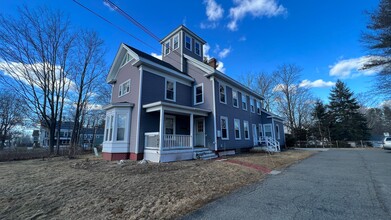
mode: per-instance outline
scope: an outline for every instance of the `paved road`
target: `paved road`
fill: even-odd
[[[331,150],[325,152],[321,152],[287,169],[278,175],[270,176],[264,181],[217,200],[183,218],[186,219],[285,219],[387,219],[391,219],[391,151],[377,150]]]

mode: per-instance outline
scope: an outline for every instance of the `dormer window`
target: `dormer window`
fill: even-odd
[[[195,41],[195,53],[200,56],[201,56],[201,44],[197,41]]]
[[[192,49],[192,39],[189,35],[185,35],[185,47],[189,50],[191,51]]]
[[[173,50],[177,49],[179,46],[179,35],[178,34],[174,36],[173,41]]]
[[[170,41],[166,41],[168,42],[165,42],[164,53],[166,55],[168,55],[170,52]]]

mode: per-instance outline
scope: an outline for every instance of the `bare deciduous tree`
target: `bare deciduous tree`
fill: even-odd
[[[0,15],[0,55],[1,59],[0,68],[6,73],[2,77],[4,83],[13,87],[19,96],[26,100],[31,111],[35,112],[40,121],[49,129],[49,148],[51,153],[54,153],[55,135],[55,131],[61,118],[65,98],[69,82],[68,73],[69,54],[74,40],[74,35],[70,31],[68,18],[62,13],[58,11],[54,12],[46,8],[41,8],[34,10],[24,7],[19,9],[19,17],[7,17]]]
[[[5,144],[5,141],[10,139],[11,132],[13,128],[17,125],[21,125],[23,123],[24,115],[23,116],[24,101],[19,98],[14,94],[9,92],[4,92],[0,92],[0,150],[4,148]]]
[[[90,109],[89,106],[94,104],[94,97],[96,97],[100,84],[104,83],[103,76],[105,76],[106,68],[104,60],[103,41],[98,36],[96,32],[90,31],[81,31],[77,40],[76,53],[78,54],[78,58],[74,63],[73,68],[71,69],[75,92],[73,96],[75,102],[74,125],[72,131],[71,141],[70,156],[74,154],[79,142],[80,133],[85,117],[86,113]]]
[[[285,64],[278,67],[274,74],[274,78],[276,82],[276,86],[274,90],[276,94],[276,99],[277,109],[280,114],[286,119],[286,127],[296,136],[300,135],[295,133],[307,128],[310,124],[312,108],[313,104],[313,99],[311,94],[308,88],[299,86],[300,75],[302,70],[301,68],[295,65],[291,64]]]

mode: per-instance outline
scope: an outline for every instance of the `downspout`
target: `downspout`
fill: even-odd
[[[217,119],[216,112],[216,105],[215,88],[215,83],[214,76],[211,77],[212,84],[212,88],[213,92],[212,90],[213,98],[213,113],[214,129],[214,139],[215,151],[217,151],[217,126],[216,117]]]

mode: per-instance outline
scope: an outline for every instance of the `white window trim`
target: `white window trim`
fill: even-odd
[[[115,113],[115,122],[114,126],[115,130],[115,136],[113,138],[113,142],[120,143],[127,142],[127,134],[129,129],[128,127],[128,123],[127,123],[129,119],[128,112],[124,112],[120,111]],[[117,140],[118,136],[118,123],[119,115],[121,115],[125,116],[125,120],[124,135],[124,140]]]
[[[170,46],[171,48],[171,40],[170,39],[165,42],[164,43],[164,56],[168,56],[166,55],[170,54],[171,50]],[[167,42],[168,44],[168,53],[166,53],[167,49]]]
[[[250,97],[250,111],[253,113],[255,113],[255,105],[254,100],[255,102],[254,98]]]
[[[173,43],[172,41],[173,46],[173,50],[175,50],[179,48],[180,41],[179,34],[176,34],[173,38]],[[179,40],[177,41],[178,43],[177,47],[175,47],[175,38],[176,38]]]
[[[246,95],[242,93],[241,95],[242,97],[241,96],[242,109],[246,111],[247,111],[248,107],[247,99],[247,95]],[[243,103],[246,103],[246,105],[243,105]],[[245,100],[245,102],[242,101]],[[244,100],[243,98],[244,96]]]
[[[220,125],[221,139],[224,140],[229,140],[229,124],[228,117],[222,116],[220,118]],[[224,119],[226,120],[226,124],[227,136],[226,138],[223,138],[222,125],[222,120]]]
[[[241,140],[241,132],[240,119],[234,119],[234,130],[235,140]],[[239,128],[239,137],[236,137],[236,131],[235,122],[238,122]]]
[[[202,82],[201,84],[195,85],[194,88],[194,105],[196,105],[203,104],[204,102],[204,85]],[[196,97],[197,93],[196,95],[196,89],[199,87],[201,87],[202,93],[202,101],[197,103]]]
[[[194,52],[196,55],[201,56],[201,46],[200,41],[199,43],[196,39],[195,42],[195,47]],[[196,51],[196,47],[198,43],[199,47],[199,55]]]
[[[275,133],[277,133],[277,139],[280,140],[280,128],[278,124],[276,124],[276,128],[278,129],[275,129],[279,131]]]
[[[191,36],[187,34],[185,34],[185,48],[191,51],[192,51],[192,48],[193,40]],[[190,39],[190,48],[187,48],[186,43],[186,37],[189,37]]]
[[[129,93],[130,93],[131,89],[131,79],[129,79],[119,85],[118,96],[119,97],[121,97]],[[127,84],[125,83],[129,83],[129,91],[125,92],[121,94],[120,93],[122,88],[124,84]]]
[[[166,78],[165,81],[165,92],[164,90],[165,96],[165,100],[176,102],[176,81],[169,79]],[[173,84],[173,99],[168,99],[167,96],[167,82],[172,82]]]
[[[233,107],[239,108],[239,100],[238,91],[234,90],[232,90],[232,98]],[[236,93],[237,104],[235,107],[234,102],[234,95],[233,94]]]
[[[226,86],[226,85],[219,83],[219,99],[220,103],[225,104],[227,104],[227,92],[225,91],[227,91]],[[224,102],[221,101],[221,97],[220,86],[224,87],[224,96],[225,98]]]
[[[244,139],[246,140],[250,140],[250,136],[249,123],[248,121],[243,121],[244,129]],[[245,133],[246,129],[246,126],[247,125],[248,136],[247,139]]]

